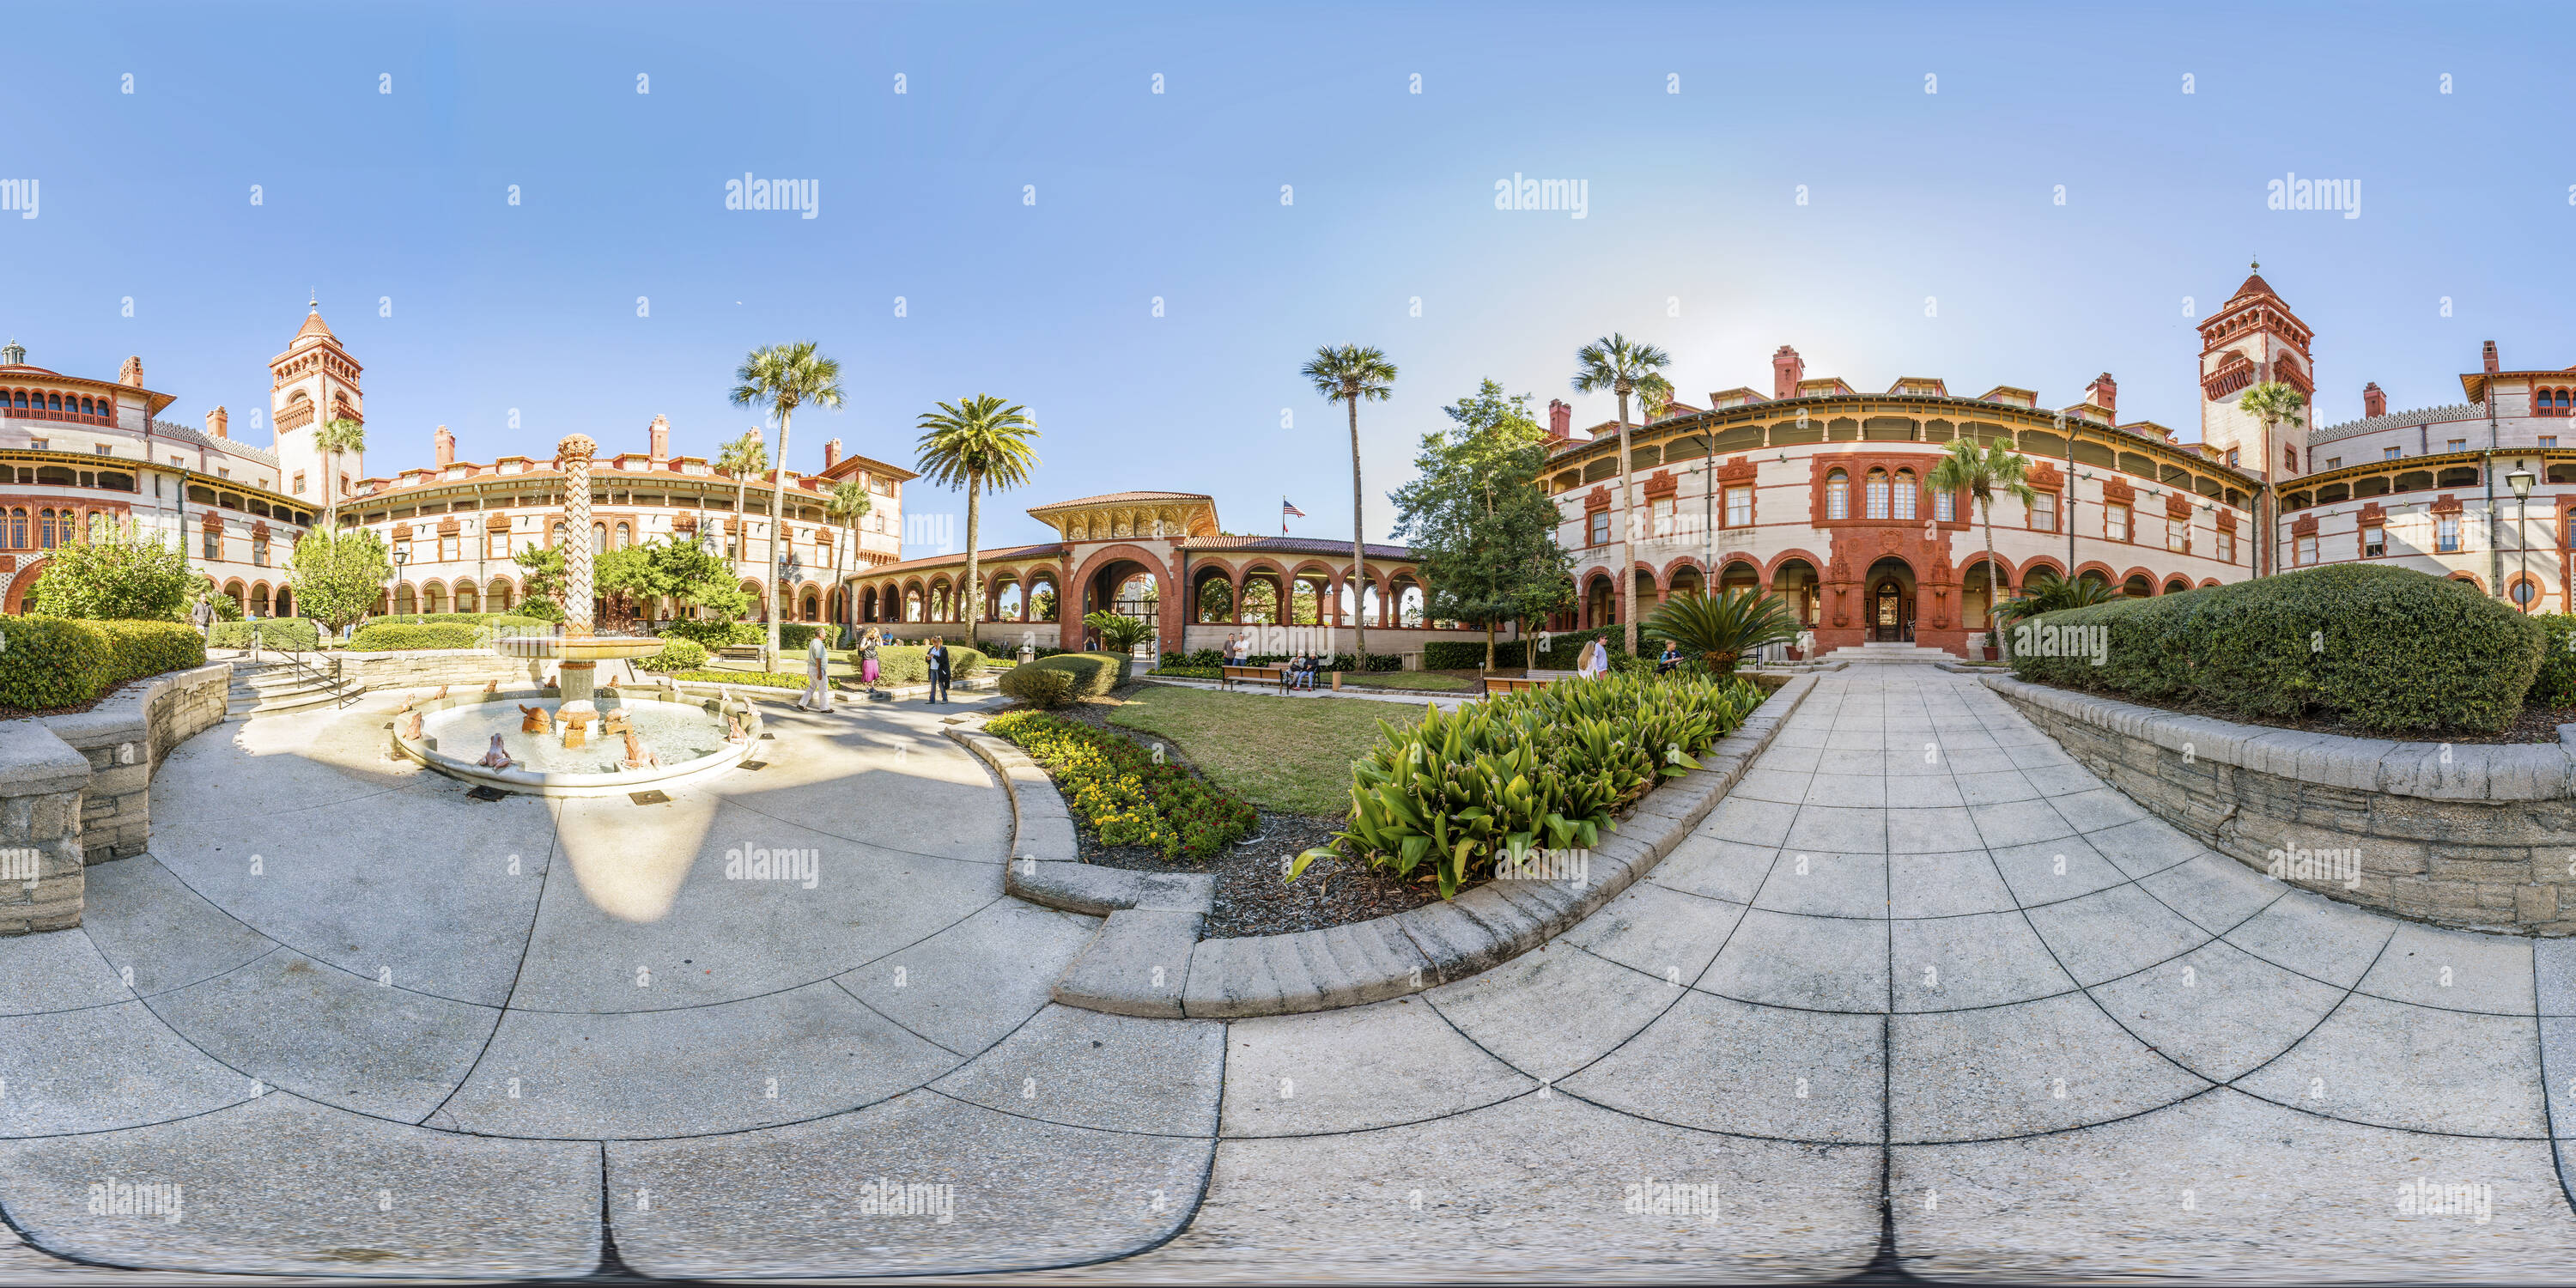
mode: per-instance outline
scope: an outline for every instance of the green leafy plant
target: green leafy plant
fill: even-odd
[[[345,531],[314,531],[299,540],[288,562],[289,579],[295,590],[295,602],[305,615],[315,618],[336,631],[362,620],[383,594],[382,586],[395,575],[385,542],[368,528],[354,527]]]
[[[659,653],[637,660],[635,664],[639,669],[654,672],[681,672],[694,671],[705,667],[709,657],[708,651],[701,645],[690,639],[675,637],[668,639]]]
[[[256,621],[220,622],[212,625],[210,642],[213,647],[232,649],[248,649],[255,643],[261,648],[300,651],[311,651],[319,647],[320,634],[315,621],[299,617],[260,619]]]
[[[182,550],[157,538],[139,538],[131,521],[110,517],[93,522],[82,538],[55,548],[28,596],[26,612],[39,615],[89,619],[139,619],[174,620],[183,610],[195,581]]]
[[[1769,644],[1795,641],[1802,628],[1795,612],[1785,600],[1761,590],[1748,588],[1703,595],[1682,595],[1666,601],[1642,626],[1646,638],[1669,641],[1701,662],[1711,674],[1731,675],[1741,657]]]
[[[1355,764],[1347,825],[1329,844],[1302,852],[1288,870],[1292,881],[1316,858],[1336,855],[1390,870],[1400,877],[1435,880],[1444,899],[1493,868],[1498,856],[1523,857],[1532,850],[1592,847],[1618,810],[1645,795],[1659,780],[1699,767],[1695,757],[1742,724],[1764,695],[1748,681],[1622,675],[1546,687],[1463,704],[1454,711],[1427,710],[1420,724],[1402,728],[1381,721],[1381,743]]]
[[[998,680],[998,689],[1005,695],[1039,708],[1052,710],[1069,704],[1075,697],[1077,677],[1069,670],[1034,666],[1014,668]]]
[[[2525,704],[2548,709],[2576,707],[2576,614],[2538,614],[2531,619],[2541,626],[2546,637],[2542,664],[2534,679]]]
[[[1082,622],[1097,636],[1104,650],[1126,653],[1154,633],[1154,625],[1146,620],[1104,610],[1087,613]]]
[[[1166,858],[1211,855],[1249,834],[1259,818],[1253,806],[1225,794],[1177,763],[1163,762],[1127,738],[1058,716],[1033,711],[1006,713],[987,722],[986,731],[1022,747],[1053,776],[1074,819],[1106,845],[1138,845],[1157,849]]]
[[[808,682],[807,677],[800,674],[723,670],[689,670],[673,673],[675,679],[700,682],[786,689],[804,689]]]
[[[489,646],[486,629],[464,622],[427,623],[414,625],[371,622],[355,630],[346,648],[353,652],[467,649]]]

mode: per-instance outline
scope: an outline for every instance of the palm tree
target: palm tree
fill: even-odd
[[[1994,612],[1999,648],[2007,633],[2003,628],[2043,614],[2073,608],[2088,607],[2118,599],[2121,595],[2104,582],[2085,577],[2067,579],[2050,576],[2026,580],[2023,594],[1995,608]]]
[[[739,438],[721,444],[715,464],[737,479],[737,497],[734,522],[737,533],[747,538],[747,526],[743,520],[748,477],[767,470],[768,459],[759,429],[755,426]],[[726,559],[738,574],[742,550],[728,544]]]
[[[777,474],[772,480],[768,550],[764,574],[767,629],[765,663],[775,659],[780,649],[777,555],[793,412],[807,403],[837,410],[843,403],[839,363],[820,354],[814,341],[797,341],[753,351],[736,371],[737,385],[729,395],[736,406],[763,406],[778,419],[781,435]]]
[[[339,497],[334,487],[338,458],[345,452],[363,453],[365,449],[365,435],[361,422],[346,418],[336,418],[323,425],[315,432],[314,445],[322,460],[323,488],[326,505],[326,521],[323,529],[337,538],[336,513]]]
[[[939,403],[936,411],[919,416],[917,424],[924,431],[917,442],[918,462],[922,476],[943,487],[963,487],[967,496],[966,560],[960,598],[970,648],[976,644],[976,629],[985,611],[978,559],[980,493],[987,484],[996,490],[1025,484],[1038,461],[1031,442],[1038,429],[1022,406],[980,393],[955,404]]]
[[[1991,505],[1998,488],[2027,506],[2035,502],[2036,491],[2027,483],[2028,460],[2005,447],[2003,440],[1990,441],[1982,452],[1971,437],[1964,434],[1952,439],[1938,464],[1929,472],[1926,482],[1935,492],[1964,492],[1977,502],[1984,530],[1984,561],[1988,579],[1988,612],[1990,619],[2000,599],[1991,529]]]
[[[1368,584],[1365,561],[1360,448],[1356,409],[1361,401],[1387,401],[1398,372],[1378,348],[1346,345],[1340,347],[1322,346],[1300,371],[1328,401],[1345,403],[1348,410],[1353,480],[1354,512],[1352,598],[1355,660],[1362,672],[1368,668],[1365,644],[1365,597]]]
[[[1742,656],[1770,643],[1796,641],[1803,627],[1786,601],[1755,587],[1676,598],[1661,605],[1644,627],[1645,634],[1699,654],[1712,676],[1731,675]]]
[[[1623,638],[1627,652],[1634,657],[1638,641],[1631,532],[1634,514],[1634,490],[1630,470],[1629,398],[1642,390],[1650,407],[1668,403],[1672,388],[1658,370],[1672,361],[1668,353],[1650,344],[1630,342],[1616,333],[1579,349],[1573,387],[1579,393],[1613,392],[1619,406],[1619,472],[1622,482],[1622,516],[1619,534],[1619,582],[1621,591]]]
[[[846,624],[854,629],[856,623],[856,596],[850,588],[852,566],[856,563],[859,546],[854,523],[872,511],[872,499],[865,484],[854,477],[840,482],[825,503],[826,514],[841,523],[851,557],[840,565],[838,580],[844,596]]]
[[[2249,387],[2239,400],[2239,409],[2262,420],[2264,427],[2260,473],[2261,481],[2255,526],[2262,536],[2257,552],[2256,575],[2277,570],[2276,534],[2270,516],[2273,510],[2275,469],[2272,459],[2273,432],[2283,421],[2295,427],[2303,423],[2300,413],[2306,400],[2295,388],[2283,382],[2267,381]]]

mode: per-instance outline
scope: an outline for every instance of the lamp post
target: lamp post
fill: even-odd
[[[2520,551],[2520,575],[2509,596],[2519,610],[2529,613],[2537,597],[2535,592],[2528,602],[2523,597],[2528,588],[2527,498],[2537,477],[2521,462],[2517,462],[2517,468],[2507,476],[2507,481],[2518,503],[2517,524],[2517,545]]]

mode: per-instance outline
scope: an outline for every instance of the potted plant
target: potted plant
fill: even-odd
[[[1802,630],[1786,647],[1787,658],[1792,662],[1800,662],[1806,659],[1808,649],[1812,644],[1813,632]]]

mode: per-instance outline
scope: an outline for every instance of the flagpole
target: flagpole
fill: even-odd
[[[1282,533],[1283,537],[1288,536],[1287,511],[1289,502],[1283,493],[1282,520]]]

